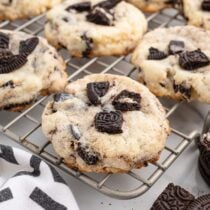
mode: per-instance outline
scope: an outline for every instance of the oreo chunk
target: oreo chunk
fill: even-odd
[[[87,86],[87,95],[91,103],[96,106],[101,104],[100,97],[102,97],[108,92],[110,84],[108,83],[110,82],[99,82],[97,83],[88,83]]]
[[[148,60],[161,60],[166,58],[167,56],[164,52],[159,50],[156,48],[151,47],[150,49],[149,47],[149,51]]]
[[[179,64],[183,69],[188,70],[194,70],[209,65],[210,62],[208,57],[199,49],[198,49],[194,51],[187,51],[180,54],[179,55]]]
[[[7,49],[9,46],[9,36],[7,34],[0,32],[0,49]]]
[[[206,195],[205,195],[198,198],[190,204],[186,210],[209,210],[210,208],[210,194]]]
[[[205,11],[210,11],[210,1],[208,0],[203,0],[202,4],[201,5],[202,10]]]
[[[104,10],[104,9],[98,7],[96,8],[89,13],[86,17],[87,21],[94,23],[98,25],[111,26],[112,24],[113,16],[109,13]]]
[[[7,87],[11,88],[15,88],[15,85],[13,81],[11,80],[9,80],[9,81],[5,83],[1,86],[0,87],[1,88],[9,88]]]
[[[141,106],[140,105],[141,98],[140,94],[134,92],[126,91],[128,90],[123,90],[119,95],[115,97],[112,103],[116,110],[119,110],[123,112],[130,111],[135,111],[140,110]]]
[[[71,99],[72,97],[72,95],[65,93],[58,93],[53,96],[55,97],[53,97],[55,102],[60,102]]]
[[[23,54],[27,56],[31,54],[35,49],[39,42],[39,38],[35,37],[31,38],[30,38],[24,41],[21,41],[19,47],[19,54]]]
[[[83,146],[80,144],[79,143],[77,150],[78,155],[82,158],[87,165],[93,165],[97,164],[98,160],[99,162],[99,158],[98,156],[95,152],[90,150],[87,146]]]
[[[67,11],[72,10],[76,10],[77,12],[81,12],[90,11],[91,9],[91,3],[87,1],[88,2],[83,2],[74,4],[66,8]]]
[[[171,183],[166,188],[157,199],[154,203],[151,209],[152,210],[186,210],[186,209],[189,205],[191,203],[195,200],[195,197],[190,193],[181,187],[179,186],[175,186],[175,185]]]
[[[75,139],[78,140],[81,138],[81,134],[79,128],[78,127],[74,125],[70,125],[70,130]]]
[[[83,51],[83,57],[89,57],[90,54],[93,48],[93,39],[89,37],[88,37],[86,33],[84,33],[81,37],[81,39],[85,42],[86,46],[86,47],[85,51]]]
[[[185,47],[185,45],[183,41],[171,40],[173,41],[170,41],[169,45],[168,49],[169,47],[169,54],[172,55],[178,54],[184,51]]]
[[[123,118],[122,113],[119,111],[114,111],[108,112],[104,111],[99,113],[95,116],[95,128],[100,132],[104,132],[110,134],[119,134],[123,132],[122,130]]]
[[[184,84],[176,84],[174,80],[173,86],[174,90],[175,93],[179,93],[178,92],[182,94],[185,99],[190,99],[192,94],[192,88],[183,83]]]
[[[22,67],[27,62],[27,58],[23,55],[13,55],[12,52],[5,50],[4,51],[0,51],[0,74],[4,74],[12,72]]]
[[[104,1],[103,1],[95,5],[94,7],[101,7],[107,10],[109,10],[113,8],[123,0],[106,0]]]

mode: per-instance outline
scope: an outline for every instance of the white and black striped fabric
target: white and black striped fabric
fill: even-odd
[[[39,158],[33,155],[19,149],[13,148],[8,146],[0,145],[0,210],[68,210],[79,210],[79,209],[72,193],[68,187],[65,182],[55,169],[44,162]]]

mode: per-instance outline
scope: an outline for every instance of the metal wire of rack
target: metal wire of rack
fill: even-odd
[[[41,131],[41,114],[47,101],[50,100],[50,96],[40,97],[38,101],[31,107],[24,112],[14,113],[6,112],[4,111],[0,112],[0,131],[27,149],[43,158],[44,160],[68,174],[78,179],[104,194],[119,199],[130,199],[141,195],[151,188],[164,173],[181,154],[189,145],[194,139],[198,137],[198,132],[193,130],[187,134],[175,128],[172,128],[172,134],[169,138],[167,145],[164,150],[159,161],[156,163],[150,164],[143,169],[130,171],[129,173],[123,175],[82,173],[73,170],[67,167],[61,158],[58,157],[53,150],[51,143],[45,139]],[[59,51],[66,61],[67,65],[67,70],[70,76],[69,81],[75,80],[89,74],[96,73],[110,73],[128,76],[135,79],[138,71],[129,61],[130,56],[124,57],[105,57],[89,59],[78,59],[70,58],[64,48]],[[0,28],[22,31],[35,35],[43,35],[43,28],[46,21],[45,14],[28,20],[13,21],[13,22],[8,21],[0,22]],[[149,28],[152,29],[159,27],[165,27],[185,24],[183,18],[177,9],[168,9],[161,12],[150,15],[146,14],[149,24]],[[127,178],[121,178],[126,182],[130,182],[131,179],[135,180],[135,184],[131,186],[131,189],[126,189],[121,185],[115,185],[115,182],[108,184],[113,176],[127,176]],[[177,110],[184,105],[181,103],[173,104],[168,105],[166,102],[167,118],[173,115],[176,115]]]

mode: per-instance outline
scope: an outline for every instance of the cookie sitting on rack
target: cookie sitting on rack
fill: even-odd
[[[106,1],[98,0],[67,0],[62,4],[51,10],[47,15],[48,22],[45,29],[45,33],[47,38],[51,44],[57,47],[65,47],[72,56],[79,57],[108,56],[121,55],[125,55],[132,51],[136,46],[138,42],[142,37],[147,28],[147,22],[143,13],[137,9],[137,8],[130,4],[120,0],[104,0]]]
[[[177,26],[179,27],[163,28],[157,29],[145,35],[134,53],[132,57],[132,61],[136,66],[140,67],[139,78],[140,81],[147,85],[152,92],[158,96],[164,96],[179,100],[188,100],[186,101],[197,100],[203,102],[210,103],[210,33],[200,28],[192,26]]]
[[[204,28],[208,30],[210,30],[210,1],[208,0],[183,0],[184,10],[184,15],[188,18],[189,22],[189,24]]]
[[[16,111],[22,110],[35,101],[40,94],[44,95],[55,92],[62,91],[67,81],[67,75],[65,72],[65,64],[61,57],[57,53],[55,49],[48,44],[46,40],[40,37],[29,35],[25,33],[16,31],[0,30],[0,109]]]
[[[168,7],[172,7],[175,1],[173,0],[127,0],[128,2],[133,4],[143,11],[146,12],[156,12],[163,9]]]
[[[13,20],[27,18],[29,17],[38,15],[53,7],[54,6],[59,3],[63,1],[61,0],[17,0],[13,1],[9,0],[0,0],[0,20]]]
[[[158,160],[161,152],[164,148],[169,131],[169,125],[163,108],[158,100],[146,87],[127,77],[107,74],[95,74],[71,83],[66,88],[65,93],[56,94],[53,101],[48,103],[42,117],[42,127],[45,134],[52,143],[56,152],[63,158],[65,162],[69,167],[78,169],[85,172],[108,172],[117,173],[126,172],[135,168],[140,168],[150,162],[154,162]]]

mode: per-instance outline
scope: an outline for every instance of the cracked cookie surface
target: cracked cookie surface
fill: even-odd
[[[47,10],[51,8],[62,1],[62,0],[17,0],[0,0],[0,20],[13,20],[27,18],[33,16],[35,16],[45,12]]]
[[[116,0],[104,0],[106,1],[98,0],[68,0],[49,11],[47,15],[48,23],[45,28],[45,33],[47,38],[51,44],[57,47],[65,47],[72,56],[79,57],[108,56],[115,55],[125,55],[133,50],[147,29],[147,22],[143,13],[132,5],[124,1]]]
[[[55,150],[60,157],[64,158],[64,160],[71,168],[75,168],[87,172],[110,172],[115,173],[126,172],[135,168],[139,168],[148,162],[157,161],[161,152],[164,148],[169,131],[169,125],[165,115],[165,111],[158,100],[146,87],[131,79],[126,77],[107,74],[103,75],[96,74],[96,75],[87,76],[81,79],[71,83],[66,87],[65,93],[57,94],[54,97],[54,101],[49,102],[46,107],[42,117],[42,126],[44,133],[52,143]]]
[[[13,111],[18,111],[26,107],[36,100],[39,95],[45,95],[48,93],[52,93],[62,91],[67,81],[67,75],[65,72],[65,64],[62,58],[58,54],[54,48],[50,46],[44,38],[34,36],[21,32],[5,30],[0,30],[0,109],[12,110]]]
[[[210,42],[210,33],[200,28],[192,26],[179,26],[177,27],[157,29],[146,34],[135,51],[132,57],[132,61],[136,66],[140,67],[139,80],[147,85],[147,86],[156,96],[164,96],[179,100],[188,100],[186,101],[197,100],[206,103],[210,103],[210,47],[208,43]]]

